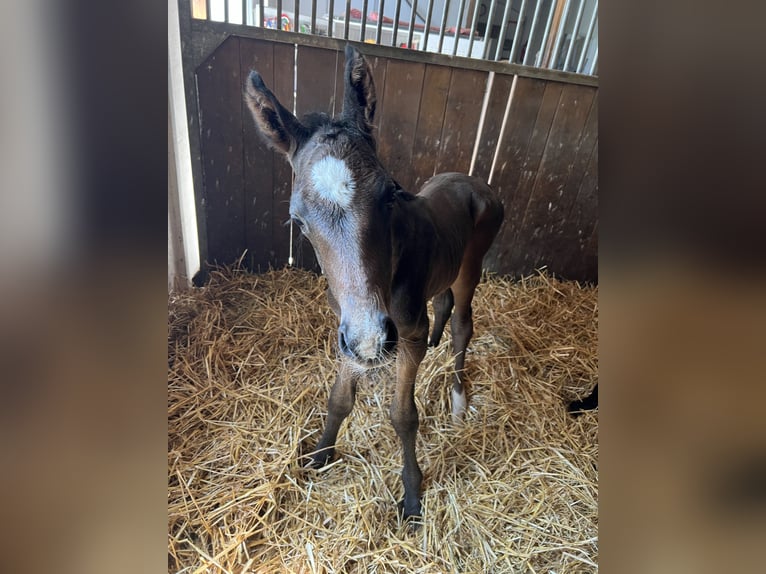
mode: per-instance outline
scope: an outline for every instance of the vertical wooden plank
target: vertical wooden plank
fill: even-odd
[[[582,241],[583,225],[592,224],[597,216],[595,206],[587,214],[582,211],[582,198],[580,194],[582,187],[591,165],[598,140],[598,94],[593,88],[594,96],[586,123],[577,146],[576,154],[561,194],[560,209],[562,216],[554,219],[551,223],[550,242],[546,245],[550,268],[563,276],[569,277],[577,256],[571,248]]]
[[[413,191],[412,153],[418,117],[425,68],[424,64],[391,59],[387,65],[385,83],[383,92],[385,104],[382,113],[378,143],[379,155],[383,164],[395,180],[406,190]]]
[[[484,124],[479,139],[476,161],[474,165],[473,175],[483,178],[486,182],[489,178],[497,146],[503,119],[514,77],[507,75],[496,73],[493,80],[492,89],[488,99],[487,107]]]
[[[442,145],[436,165],[436,173],[452,171],[468,173],[475,143],[488,74],[488,72],[454,68],[452,74],[443,128],[441,138]]]
[[[572,230],[571,236],[558,247],[558,257],[562,262],[561,267],[566,269],[566,276],[573,279],[588,281],[597,281],[597,238],[598,216],[598,142],[594,143],[588,165],[581,180],[574,204],[568,218],[569,226]]]
[[[246,246],[245,236],[243,176],[242,117],[241,95],[242,85],[240,74],[239,37],[230,37],[196,69],[200,118],[200,138],[203,161],[203,198],[207,222],[208,261],[228,264],[237,260],[242,254]]]
[[[435,65],[427,65],[425,72],[418,119],[414,142],[412,161],[412,168],[414,177],[412,192],[416,192],[434,173],[441,146],[442,127],[445,115],[452,71],[450,67]]]
[[[259,272],[266,271],[273,257],[272,228],[273,224],[274,154],[260,136],[246,106],[242,100],[243,113],[244,181],[244,198],[246,246],[248,250],[247,260],[252,271]],[[274,58],[273,43],[257,40],[240,38],[240,48],[241,76],[245,82],[251,69],[258,70],[267,86],[274,87]]]
[[[332,115],[335,109],[336,96],[335,89],[338,51],[299,45],[297,51],[297,62],[296,109],[298,117],[308,113],[320,112]],[[320,268],[310,244],[301,234],[294,244],[295,264],[300,267],[318,272]]]
[[[297,52],[297,67],[296,108],[298,116],[313,112],[323,112],[330,115],[334,113],[336,100],[335,93],[336,76],[333,72],[336,68],[338,52],[334,50],[299,45]]]
[[[533,269],[544,265],[549,266],[557,221],[568,216],[573,199],[562,197],[564,186],[574,161],[580,139],[594,95],[594,89],[586,86],[565,85],[562,91],[530,198],[514,244],[514,258],[526,269]],[[553,273],[566,275],[566,269],[551,269]]]
[[[276,268],[284,266],[288,262],[290,235],[290,226],[285,224],[289,219],[289,206],[293,177],[292,168],[283,155],[277,152],[272,152],[274,156],[274,174],[273,207],[272,242],[274,251],[272,266]],[[295,81],[294,71],[295,63],[295,49],[293,44],[274,43],[274,83],[272,91],[282,104],[289,110],[293,110]],[[293,229],[294,234],[299,235],[298,229]]]
[[[511,259],[514,238],[531,192],[531,184],[542,154],[542,147],[547,137],[561,90],[561,85],[540,80],[518,77],[516,86],[503,135],[497,151],[497,159],[492,177],[492,186],[498,194],[505,207],[505,220],[485,260],[487,268],[497,273],[515,275],[519,274],[518,266]]]

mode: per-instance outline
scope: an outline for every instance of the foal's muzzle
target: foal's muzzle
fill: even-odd
[[[398,331],[392,319],[381,313],[378,317],[373,329],[371,325],[355,326],[346,321],[342,321],[338,330],[338,343],[340,351],[346,356],[361,365],[367,367],[374,366],[386,360],[395,349],[398,339]]]

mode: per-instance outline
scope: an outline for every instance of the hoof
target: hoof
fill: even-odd
[[[419,500],[413,505],[405,505],[405,501],[401,500],[398,505],[399,514],[405,522],[409,522],[413,528],[417,528],[420,526],[420,522],[422,518],[422,508]]]
[[[334,449],[329,449],[309,455],[309,461],[306,465],[307,468],[315,469],[319,469],[327,465],[334,456]]]
[[[573,416],[578,416],[589,410],[595,410],[598,406],[598,385],[596,385],[591,393],[591,394],[580,400],[576,400],[569,403],[566,410]]]

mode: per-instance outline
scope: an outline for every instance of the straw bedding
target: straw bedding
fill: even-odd
[[[392,388],[389,371],[378,371],[358,389],[356,407],[340,430],[336,460],[320,471],[304,469],[302,456],[311,451],[322,429],[328,395],[335,373],[337,321],[327,305],[324,278],[292,268],[255,276],[235,269],[214,270],[208,286],[169,299],[168,444],[168,568],[170,572],[424,572],[597,572],[597,411],[573,419],[565,413],[565,402],[586,395],[597,381],[597,288],[554,280],[543,273],[517,282],[490,276],[483,279],[474,301],[475,332],[466,360],[470,405],[465,424],[454,426],[450,420],[451,363],[449,325],[439,347],[429,350],[419,372],[415,395],[421,420],[416,449],[424,476],[422,525],[416,530],[398,520],[397,503],[402,497],[400,446],[387,417]]]

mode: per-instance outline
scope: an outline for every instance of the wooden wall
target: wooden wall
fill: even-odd
[[[473,173],[489,180],[506,207],[506,220],[485,261],[487,270],[519,277],[543,266],[561,277],[591,281],[597,280],[598,87],[456,65],[450,57],[411,58],[361,46],[373,69],[378,95],[377,135],[382,162],[405,189],[415,192],[429,176],[442,171],[469,171],[478,141]],[[343,51],[336,49],[231,35],[196,67],[201,175],[200,204],[204,208],[206,260],[233,263],[247,250],[243,262],[254,271],[286,265],[290,240],[287,222],[291,177],[289,164],[262,144],[241,99],[242,85],[250,69],[256,69],[286,107],[292,107],[294,74],[297,69],[296,109],[299,115],[311,111],[337,112],[342,100]],[[311,246],[295,232],[296,264],[317,269]],[[490,79],[486,116],[480,125],[480,114]]]

